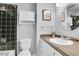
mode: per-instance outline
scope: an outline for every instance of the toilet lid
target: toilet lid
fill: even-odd
[[[20,56],[31,56],[31,54],[29,50],[24,50],[26,51],[22,51],[17,55]]]

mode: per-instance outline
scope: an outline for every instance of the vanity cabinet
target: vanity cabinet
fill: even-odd
[[[43,40],[41,38],[40,43],[40,51],[39,55],[46,56],[62,56],[62,54],[61,54],[48,44]]]

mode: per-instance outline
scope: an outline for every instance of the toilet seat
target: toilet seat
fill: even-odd
[[[31,54],[29,50],[25,50],[21,51],[18,55],[19,56],[31,56]]]

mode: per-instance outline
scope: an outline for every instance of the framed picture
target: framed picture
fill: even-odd
[[[60,21],[63,22],[65,21],[65,13],[63,11],[60,16]]]
[[[42,18],[43,20],[50,21],[51,19],[51,11],[49,10],[44,9],[43,11],[42,9]]]

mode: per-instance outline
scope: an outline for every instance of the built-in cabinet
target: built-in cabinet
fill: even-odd
[[[47,43],[43,40],[41,38],[40,43],[40,50],[39,55],[44,56],[62,56],[62,54],[61,54],[52,47]]]

